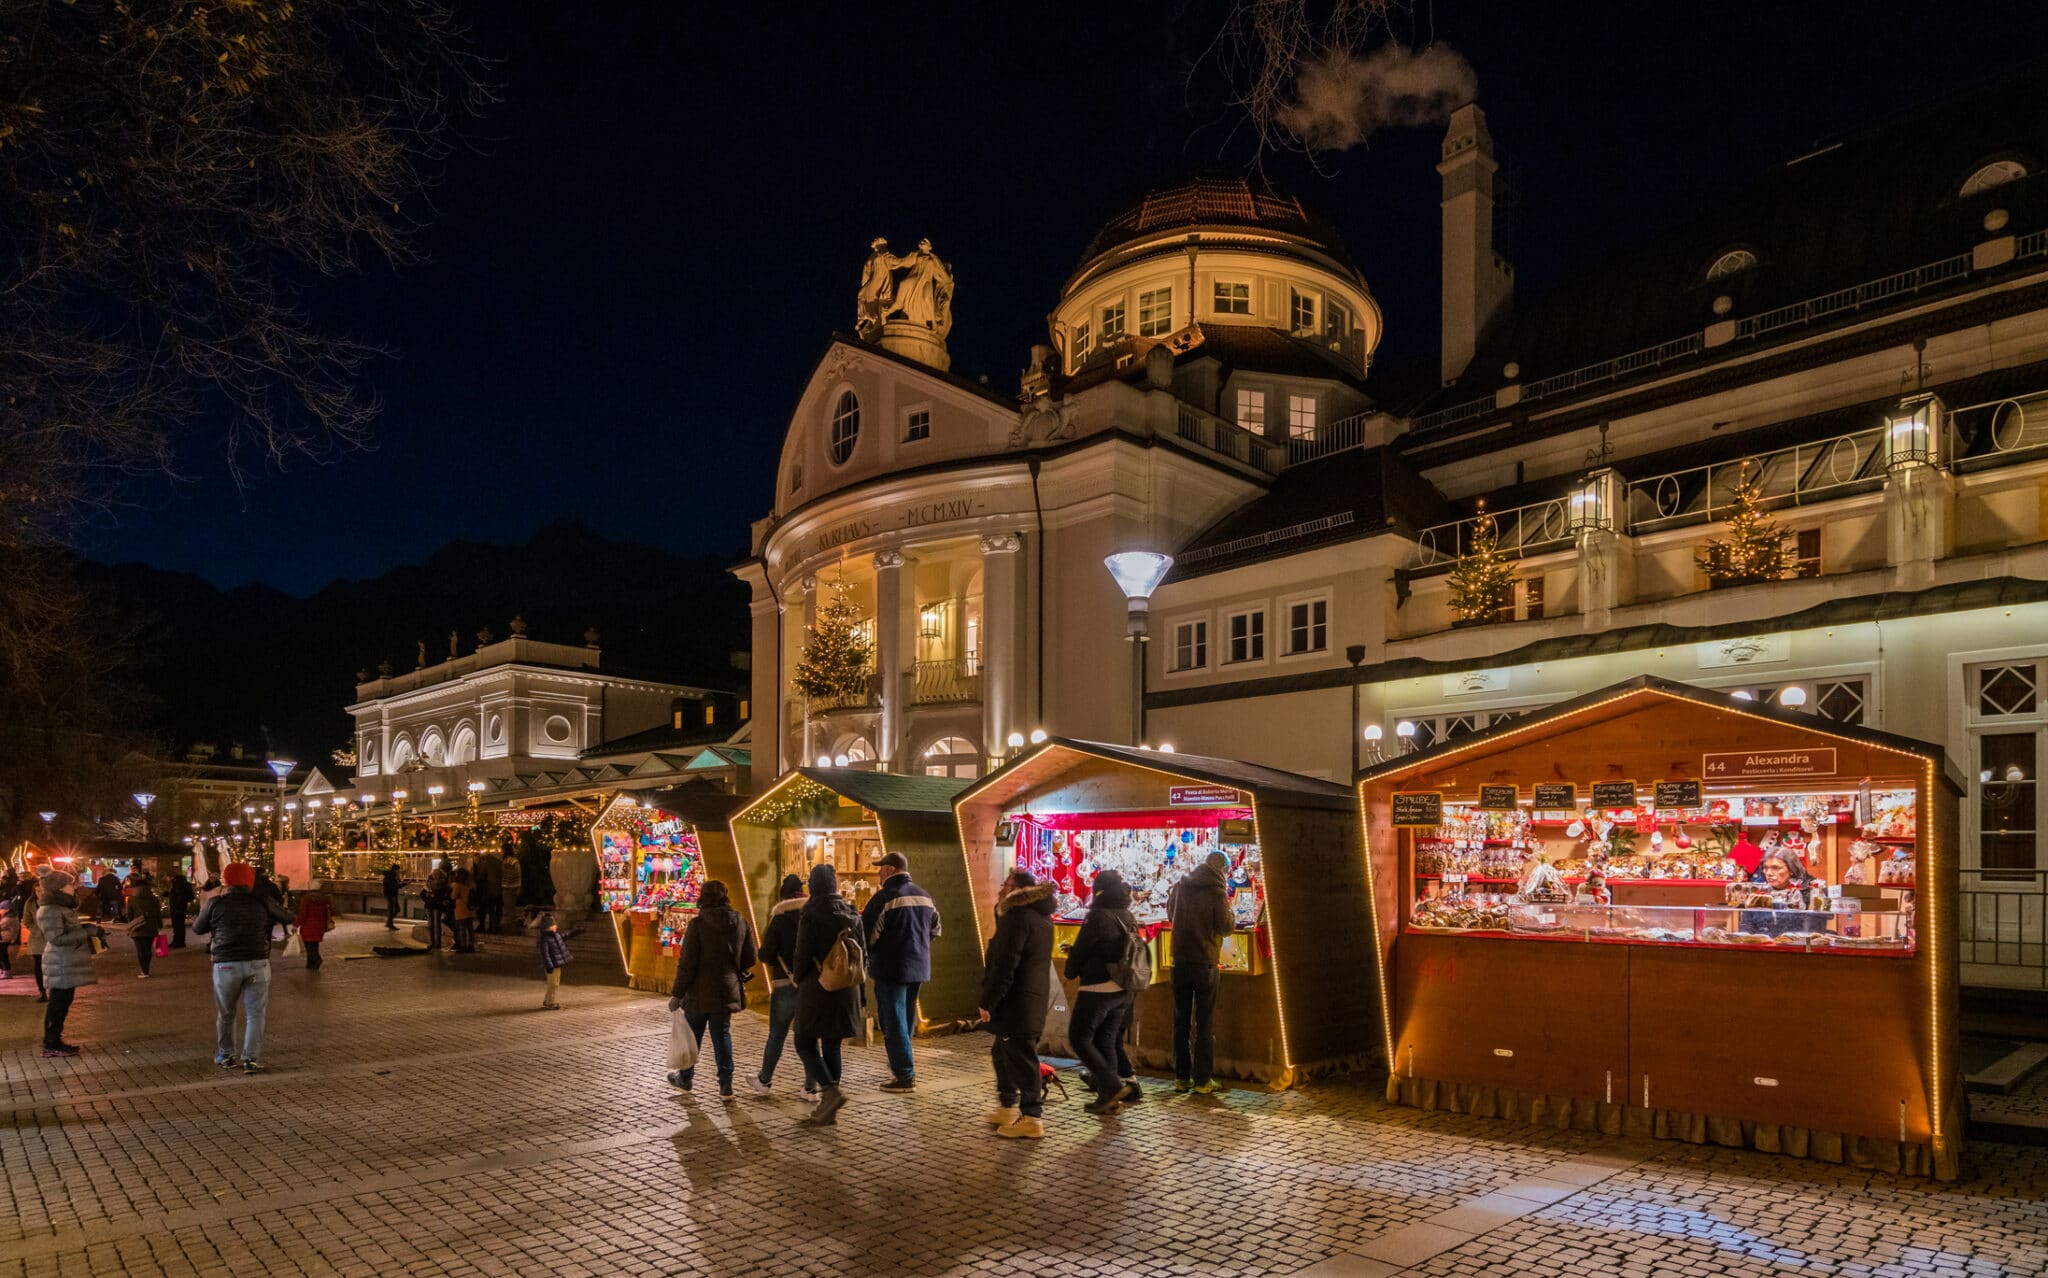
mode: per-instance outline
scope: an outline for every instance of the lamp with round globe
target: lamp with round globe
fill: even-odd
[[[1401,744],[1401,752],[1405,754],[1415,749],[1416,726],[1412,721],[1402,720],[1396,724],[1395,733]]]
[[[1807,700],[1807,694],[1803,687],[1792,685],[1783,689],[1778,696],[1779,703],[1786,707],[1795,709],[1804,706]]]
[[[1037,728],[1032,731],[1029,736],[1029,740],[1031,744],[1043,744],[1048,738],[1048,733],[1042,728]]]
[[[1382,763],[1384,759],[1381,743],[1385,732],[1380,724],[1374,723],[1366,726],[1363,733],[1367,751],[1367,761],[1374,764]]]

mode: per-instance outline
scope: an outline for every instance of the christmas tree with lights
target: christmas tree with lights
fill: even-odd
[[[865,631],[865,619],[848,597],[848,585],[837,578],[830,584],[832,595],[807,630],[802,659],[795,670],[792,683],[798,693],[814,700],[862,695],[867,691],[874,653]]]
[[[1696,553],[1696,562],[1714,586],[1740,585],[1783,577],[1791,564],[1784,532],[1764,509],[1759,486],[1749,478],[1749,463],[1745,460],[1739,474],[1726,537],[1708,540]]]
[[[1467,623],[1492,620],[1512,605],[1515,583],[1514,564],[1500,551],[1495,520],[1481,501],[1474,521],[1469,551],[1455,562],[1449,572],[1451,606],[1456,620]]]

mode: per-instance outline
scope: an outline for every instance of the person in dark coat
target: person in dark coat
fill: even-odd
[[[386,867],[382,873],[381,884],[387,912],[385,930],[398,931],[395,921],[399,908],[401,885],[398,864],[394,862]]]
[[[226,890],[209,901],[194,924],[194,932],[210,939],[216,1009],[217,1049],[213,1060],[224,1068],[240,1067],[250,1074],[265,1072],[261,1059],[271,975],[270,960],[271,933],[276,925],[291,925],[294,919],[274,901],[257,893],[257,874],[247,863],[229,863],[221,869]],[[237,1009],[243,1013],[244,1023],[240,1057],[235,1054],[234,1025]]]
[[[1116,870],[1106,868],[1095,875],[1087,917],[1068,950],[1063,975],[1080,983],[1070,1019],[1069,1036],[1074,1052],[1086,1068],[1097,1099],[1085,1107],[1091,1113],[1110,1115],[1121,1109],[1127,1087],[1119,1063],[1121,1045],[1137,995],[1114,980],[1113,971],[1121,961],[1129,938],[1139,934],[1138,924],[1130,909],[1130,890]]]
[[[703,883],[696,913],[684,931],[670,1005],[671,1012],[681,1010],[700,1048],[708,1026],[712,1036],[721,1100],[733,1100],[734,1055],[730,1031],[731,1015],[745,1009],[745,987],[758,956],[751,922],[731,906],[727,887],[716,879]],[[694,1067],[669,1073],[669,1083],[686,1091],[693,1087]]]
[[[287,895],[282,885],[271,877],[268,871],[258,865],[255,870],[256,880],[253,892],[261,900],[273,907],[273,932],[280,927],[289,927],[291,918],[287,905]]]
[[[537,947],[544,975],[545,987],[543,1010],[560,1010],[558,998],[562,971],[570,957],[568,946],[552,913],[544,912],[537,922]]]
[[[1172,983],[1174,999],[1174,1044],[1175,1092],[1210,1093],[1221,1089],[1213,1078],[1213,1020],[1221,945],[1235,928],[1225,878],[1229,860],[1222,854],[1212,851],[1203,863],[1174,886],[1168,896],[1167,913],[1171,929]]]
[[[123,903],[123,887],[120,879],[110,868],[100,868],[94,887],[97,904],[97,919],[104,923],[124,920]]]
[[[474,857],[471,872],[473,883],[472,901],[479,931],[495,934],[501,930],[503,910],[502,889],[502,858],[492,851],[480,852]]]
[[[171,948],[185,948],[186,923],[196,899],[196,894],[190,880],[181,869],[174,873],[168,886],[166,902],[168,917],[172,930]]]
[[[150,974],[156,939],[162,930],[163,906],[146,876],[134,875],[132,879],[133,888],[128,904],[131,921],[127,932],[133,941],[138,963],[138,979],[147,978]]]
[[[785,876],[780,886],[778,900],[761,935],[759,957],[766,967],[771,989],[768,1028],[760,1069],[750,1087],[754,1094],[764,1096],[772,1093],[772,1080],[796,1014],[798,991],[793,974],[800,911],[804,904],[805,881],[794,873]],[[804,1068],[804,1095],[816,1097],[818,1085],[807,1064]]]
[[[805,1122],[817,1125],[832,1125],[845,1102],[841,1087],[841,1042],[862,1032],[862,990],[859,982],[838,991],[824,989],[819,979],[827,958],[844,933],[851,931],[859,939],[859,917],[839,893],[835,868],[830,863],[812,866],[809,876],[809,897],[799,914],[792,974],[799,990],[794,1026],[796,1052],[820,1087],[820,1102]]]
[[[911,880],[905,855],[891,851],[875,862],[886,877],[880,888],[860,911],[877,1006],[877,1017],[883,1036],[892,1078],[880,1090],[904,1093],[915,1089],[915,1074],[911,1040],[917,1023],[918,988],[931,976],[931,941],[941,933],[941,917],[930,895]]]
[[[995,1036],[991,1054],[997,1081],[998,1107],[985,1116],[1002,1138],[1043,1138],[1041,1065],[1037,1048],[1049,1012],[1053,939],[1054,883],[1039,884],[1027,871],[1016,870],[1008,878],[996,905],[996,928],[987,945],[979,1018]]]

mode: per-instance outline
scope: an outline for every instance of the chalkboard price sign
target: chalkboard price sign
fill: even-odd
[[[1397,792],[1392,795],[1392,824],[1397,828],[1410,828],[1435,827],[1442,824],[1442,792]]]
[[[1577,804],[1577,788],[1575,783],[1559,783],[1555,784],[1536,784],[1533,789],[1533,805],[1535,809],[1551,811],[1575,809]]]
[[[1519,795],[1518,787],[1514,785],[1482,785],[1479,790],[1478,808],[1482,810],[1495,811],[1513,811],[1517,806]]]
[[[1594,809],[1607,810],[1630,809],[1636,805],[1636,783],[1632,780],[1613,782],[1595,782],[1591,788],[1591,805]]]
[[[1689,780],[1660,781],[1655,784],[1655,806],[1660,809],[1687,809],[1699,807],[1702,801],[1702,783],[1696,779]]]

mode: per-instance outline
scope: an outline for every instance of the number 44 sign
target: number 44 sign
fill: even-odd
[[[1760,779],[1834,775],[1837,771],[1837,750],[1831,747],[1707,753],[1703,755],[1702,776],[1710,780],[1737,779]]]

